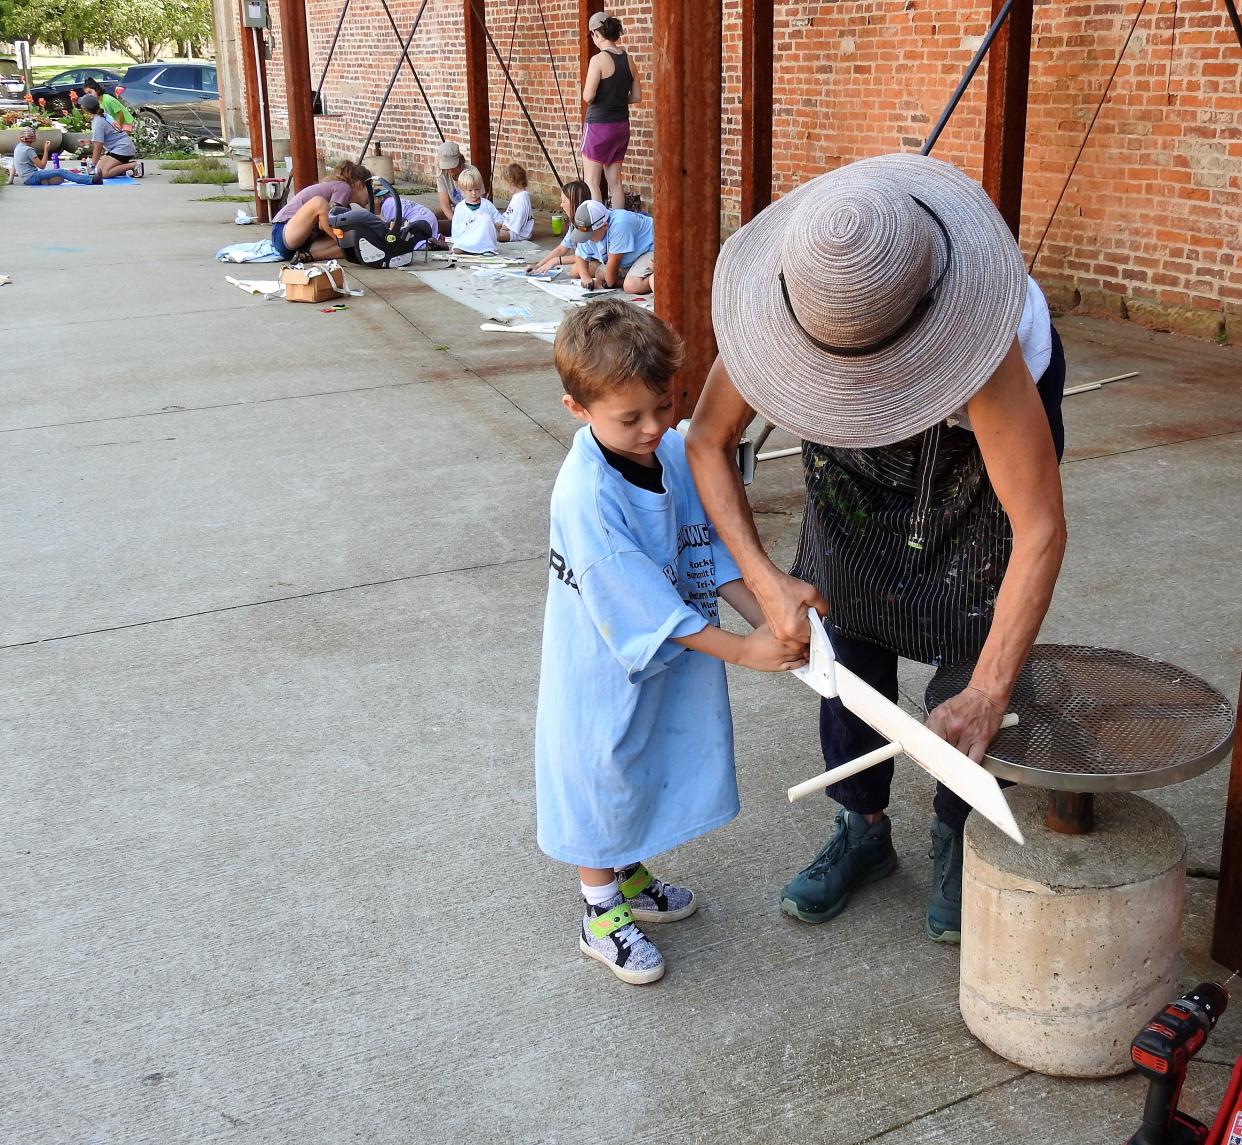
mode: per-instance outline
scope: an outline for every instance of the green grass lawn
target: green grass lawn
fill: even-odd
[[[32,61],[32,77],[35,84],[43,83],[59,72],[72,68],[93,66],[107,69],[122,75],[135,61],[127,57],[118,57],[109,55],[51,56],[38,55]]]

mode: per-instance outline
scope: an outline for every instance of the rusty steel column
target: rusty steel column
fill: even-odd
[[[1094,826],[1094,795],[1090,793],[1077,793],[1065,791],[1050,791],[1045,818],[1045,826],[1050,830],[1064,834],[1079,835],[1091,833]]]
[[[690,416],[717,351],[711,323],[711,282],[720,244],[721,165],[722,0],[685,0],[653,5],[654,170],[653,207],[655,230],[655,310],[681,335],[685,343],[685,363],[676,380],[678,413],[680,417]]]
[[[1211,953],[1214,960],[1232,970],[1242,969],[1242,747],[1236,731],[1227,798],[1214,928]],[[1242,710],[1242,685],[1240,685],[1238,710]]]
[[[742,44],[741,75],[740,219],[743,225],[771,202],[772,180],[773,36],[774,0],[742,0],[740,13]]]
[[[264,42],[264,30],[241,26],[239,40],[245,81],[247,116],[251,146],[252,164],[265,175],[270,175],[272,149]],[[260,197],[256,180],[255,197],[255,215],[260,222],[270,221],[271,214],[268,201]],[[245,0],[238,0],[239,23]]]
[[[464,0],[465,54],[466,70],[469,162],[481,172],[486,185],[485,193],[490,196],[491,188],[488,179],[492,167],[489,94],[488,81],[488,45],[485,30],[486,8],[485,0]]]
[[[1033,10],[1033,0],[1014,0],[1008,18],[989,49],[988,60],[983,170],[983,185],[1016,238],[1020,234],[1022,187]],[[1005,0],[992,0],[992,15],[994,19]]]
[[[310,69],[305,0],[280,0],[279,7],[284,66],[285,91],[295,189],[300,190],[318,181],[319,169],[312,102],[314,87]]]
[[[590,38],[588,25],[592,15],[606,10],[604,0],[578,0],[578,19],[580,50],[579,88],[578,95],[581,102],[581,91],[584,86],[589,63],[596,50]]]

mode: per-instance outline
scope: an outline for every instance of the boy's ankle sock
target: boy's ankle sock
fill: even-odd
[[[592,886],[580,882],[582,896],[590,906],[602,906],[610,902],[620,894],[616,879],[602,886]]]

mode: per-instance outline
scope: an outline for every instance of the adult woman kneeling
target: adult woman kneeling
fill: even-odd
[[[338,165],[323,181],[309,186],[296,193],[274,218],[271,235],[273,246],[285,261],[342,258],[343,254],[329,220],[329,210],[332,205],[364,205],[369,204],[371,172],[366,168],[346,160]]]
[[[99,99],[90,93],[79,98],[78,107],[88,115],[91,125],[92,159],[96,173],[104,180],[130,174],[135,178],[140,178],[144,175],[143,165],[137,158],[134,142],[129,135],[117,129],[102,112]]]

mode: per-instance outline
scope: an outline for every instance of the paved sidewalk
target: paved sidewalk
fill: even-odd
[[[243,1143],[731,1142],[913,1145],[960,1141],[1118,1145],[1137,1127],[1144,1089],[1135,1077],[1081,1084],[1034,1076],[994,1056],[966,1033],[957,1011],[957,953],[922,938],[931,786],[914,766],[900,763],[892,821],[903,868],[888,882],[865,890],[838,923],[808,928],[778,913],[779,887],[824,840],[831,809],[818,799],[790,807],[784,788],[818,770],[814,699],[796,680],[732,673],[743,811],[736,823],[661,858],[658,870],[701,890],[704,909],[660,936],[671,971],[655,988],[627,988],[576,951],[576,883],[535,848],[531,756],[550,486],[576,424],[564,416],[546,342],[478,331],[479,318],[401,272],[360,272],[367,294],[339,313],[252,298],[226,284],[213,250],[266,232],[231,225],[236,205],[191,201],[215,192],[151,177],[127,191],[6,188],[0,195],[0,325],[6,366],[0,400],[0,571],[0,746],[4,759],[0,956],[6,1019],[0,1026],[0,1141],[28,1144],[231,1142]],[[1074,383],[1135,369],[1140,377],[1067,400],[1070,554],[1043,638],[1114,646],[1175,661],[1236,696],[1240,658],[1236,529],[1242,455],[1242,353],[1125,327],[1073,319],[1062,322]],[[1191,843],[1184,978],[1220,972],[1207,961],[1226,770],[1154,795],[1179,818]],[[764,464],[751,493],[765,541],[787,558],[800,515],[798,464]],[[1227,1014],[1192,1071],[1186,1106],[1209,1117],[1242,1044],[1242,1014]],[[916,701],[926,670],[906,668],[902,688]]]

